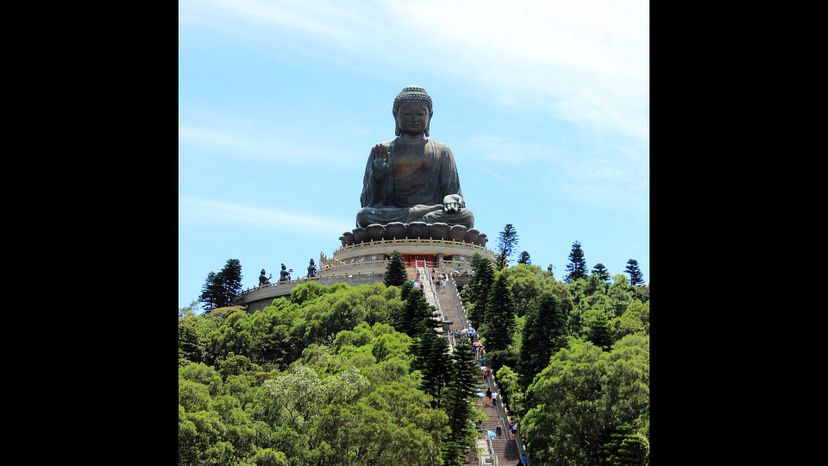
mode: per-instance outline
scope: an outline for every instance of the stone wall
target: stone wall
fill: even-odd
[[[384,281],[384,273],[380,274],[357,274],[332,276],[298,280],[261,287],[250,290],[242,294],[242,304],[245,305],[248,312],[254,312],[263,309],[272,304],[273,300],[280,297],[289,297],[291,291],[295,286],[313,281],[322,285],[329,286],[338,283],[345,283],[351,286],[355,286],[363,284],[372,284]]]

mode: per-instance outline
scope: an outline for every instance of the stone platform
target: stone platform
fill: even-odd
[[[416,221],[408,223],[394,222],[386,224],[371,224],[364,227],[358,227],[350,231],[346,231],[339,238],[343,247],[375,241],[405,239],[422,239],[445,240],[456,242],[467,243],[485,247],[488,240],[487,235],[474,228],[468,228],[463,225],[449,225],[445,223],[433,223],[429,224],[421,221]]]
[[[245,305],[248,312],[260,310],[271,304],[274,298],[289,295],[291,290],[299,284],[314,281],[323,285],[330,285],[341,282],[353,285],[383,282],[388,260],[394,251],[398,251],[403,257],[406,266],[411,267],[417,264],[444,269],[455,277],[457,284],[461,286],[467,283],[472,270],[471,259],[477,253],[490,261],[495,261],[495,253],[484,246],[465,240],[465,236],[461,240],[421,238],[383,239],[373,240],[369,238],[365,241],[344,245],[334,252],[331,259],[320,253],[319,272],[317,277],[297,279],[254,288],[244,291],[240,297],[240,304]]]

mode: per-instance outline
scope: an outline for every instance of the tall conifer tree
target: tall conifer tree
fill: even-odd
[[[531,383],[535,375],[545,368],[549,363],[550,358],[553,354],[566,345],[565,324],[565,318],[560,298],[546,291],[540,297],[537,305],[531,307],[527,313],[522,335],[522,341],[520,353],[520,367],[521,383],[525,388]]]
[[[420,330],[417,342],[414,349],[416,358],[415,367],[421,371],[423,379],[421,389],[433,397],[431,404],[433,409],[444,404],[443,395],[444,389],[449,382],[452,374],[451,361],[448,351],[448,343],[446,339],[441,337],[431,328],[423,326]],[[426,319],[433,324],[433,321]]]
[[[594,274],[601,278],[606,284],[610,284],[611,278],[610,273],[602,263],[597,263],[592,270],[592,274]]]
[[[626,270],[624,271],[630,275],[630,285],[636,286],[644,284],[643,275],[640,270],[638,263],[635,259],[628,259]]]
[[[386,286],[402,286],[407,277],[405,266],[401,255],[398,251],[394,251],[391,255],[386,270],[384,278],[384,282]]]
[[[520,264],[529,265],[531,264],[531,260],[530,255],[527,251],[522,251],[519,256],[517,262]]]
[[[410,285],[404,285],[405,302],[403,306],[401,314],[397,316],[394,326],[396,330],[407,334],[412,337],[416,336],[425,329],[430,329],[429,324],[433,326],[431,321],[433,314],[433,307],[427,303],[421,291],[411,288]]]
[[[508,262],[516,249],[519,239],[517,232],[512,224],[506,224],[503,231],[499,232],[498,245],[498,251],[495,264],[498,270],[501,270],[508,266]]]
[[[569,255],[569,259],[570,263],[567,265],[566,269],[568,273],[565,279],[566,283],[570,283],[587,275],[587,267],[583,251],[581,247],[581,242],[575,241],[572,246],[572,249]]]
[[[470,427],[471,411],[470,403],[475,393],[475,381],[479,371],[472,352],[466,347],[458,346],[451,356],[452,364],[452,371],[446,394],[447,403],[446,412],[449,418],[450,433],[449,437],[450,441],[463,445],[472,428]]]
[[[489,293],[489,297],[486,309],[485,320],[483,327],[486,340],[487,352],[502,350],[506,350],[512,341],[512,335],[515,325],[515,312],[506,278],[504,274],[499,274],[495,280]]]
[[[219,274],[222,276],[221,285],[223,293],[223,298],[225,302],[224,306],[229,306],[233,304],[242,290],[242,270],[240,262],[238,259],[228,259],[224,267]]]
[[[216,278],[216,273],[211,271],[208,274],[198,302],[202,303],[205,311],[209,311],[218,307],[217,303],[220,298],[220,291],[218,287],[218,282]]]
[[[464,287],[463,294],[464,302],[470,305],[468,309],[470,323],[472,327],[479,329],[485,321],[485,316],[489,292],[494,279],[494,273],[491,262],[487,259],[483,258],[480,254],[475,254],[472,258],[471,264],[473,272],[471,279],[468,284]]]
[[[217,273],[212,272],[208,273],[207,279],[199,299],[200,302],[204,304],[204,309],[209,310],[232,305],[242,290],[241,282],[242,278],[241,266],[238,259],[228,259],[223,269]]]

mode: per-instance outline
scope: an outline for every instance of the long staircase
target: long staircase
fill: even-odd
[[[477,451],[470,452],[465,461],[466,466],[492,465],[499,466],[511,466],[517,464],[520,459],[521,442],[519,432],[515,439],[509,431],[507,419],[508,414],[500,401],[495,406],[490,397],[485,396],[476,398],[476,405],[488,416],[482,426]],[[436,286],[431,279],[432,270],[437,275],[443,271],[433,269],[431,263],[427,262],[406,268],[409,280],[417,280],[418,273],[426,301],[437,309],[435,316],[440,318],[444,323],[441,334],[449,339],[449,350],[453,352],[458,344],[455,335],[469,326],[456,283],[449,272],[445,288]],[[484,379],[481,372],[476,381],[476,390],[485,394],[487,389],[493,392],[499,392],[493,376]],[[495,432],[498,424],[502,427],[502,435],[489,440],[488,431]],[[470,350],[465,345],[460,344],[460,350]]]

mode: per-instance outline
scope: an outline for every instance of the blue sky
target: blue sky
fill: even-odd
[[[394,138],[393,99],[405,85],[422,85],[434,99],[431,137],[452,147],[467,207],[475,213],[475,227],[489,235],[489,247],[495,250],[498,233],[510,222],[519,234],[518,251],[529,251],[533,265],[553,264],[556,277],[563,277],[573,241],[581,241],[589,269],[601,261],[612,274],[622,273],[629,258],[635,258],[649,282],[649,6],[644,0],[518,1],[329,1],[183,0],[179,1],[179,308],[198,298],[208,272],[218,272],[230,257],[241,260],[244,288],[256,285],[262,267],[277,278],[280,262],[295,270],[294,278],[305,274],[309,259],[336,251],[341,233],[354,227],[366,160],[374,143]]]

